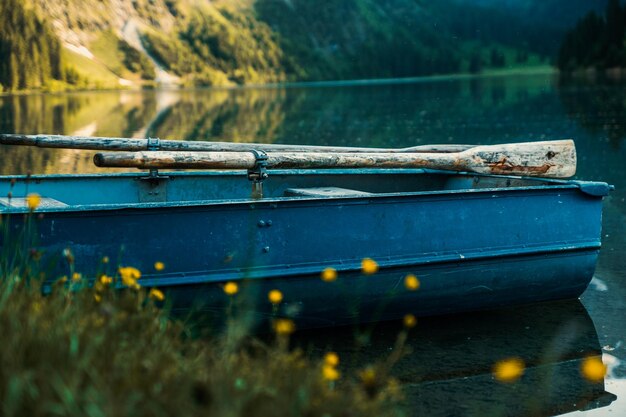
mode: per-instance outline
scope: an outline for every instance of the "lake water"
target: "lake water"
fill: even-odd
[[[401,147],[433,143],[455,143],[480,144],[570,138],[576,141],[579,159],[577,178],[613,183],[617,189],[604,201],[603,246],[594,279],[579,302],[556,303],[497,312],[421,321],[407,342],[414,351],[398,363],[394,371],[407,388],[407,399],[412,415],[547,415],[574,412],[578,415],[626,415],[626,81],[613,78],[564,82],[549,74],[449,80],[426,80],[393,84],[187,91],[110,92],[0,97],[0,133],[48,133],[92,136],[151,137],[170,139],[389,147]],[[100,172],[91,163],[91,152],[18,148],[0,148],[0,174]],[[398,331],[392,326],[378,326],[368,333],[318,332],[304,338],[313,346],[336,349],[357,364],[387,355]],[[515,384],[503,384],[492,379],[491,368],[497,360],[514,356],[524,359],[528,372]],[[585,354],[601,351],[609,370],[603,383],[586,381],[578,371]],[[362,347],[354,344],[355,335]]]

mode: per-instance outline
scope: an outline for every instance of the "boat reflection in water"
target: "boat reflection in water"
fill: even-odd
[[[410,352],[395,364],[392,373],[402,383],[409,415],[448,416],[514,416],[521,415],[544,416],[561,414],[576,410],[587,410],[607,406],[615,400],[616,396],[606,391],[603,378],[595,380],[583,372],[583,364],[590,358],[600,360],[602,354],[596,331],[590,317],[579,300],[570,300],[518,307],[509,309],[435,318],[421,319],[416,327],[410,330],[406,345]],[[398,325],[380,324],[365,333],[343,328],[316,330],[298,334],[293,341],[307,351],[320,355],[330,350],[338,352],[343,368],[359,368],[389,356],[399,331]],[[493,370],[496,363],[513,358],[521,359],[524,365],[523,374],[515,381],[503,382],[494,376]]]

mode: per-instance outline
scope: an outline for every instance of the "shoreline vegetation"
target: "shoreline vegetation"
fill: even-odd
[[[365,79],[317,81],[307,81],[276,83],[236,85],[226,86],[209,86],[201,87],[167,86],[152,85],[148,87],[139,86],[102,89],[77,89],[65,91],[24,90],[12,92],[0,92],[0,97],[46,94],[64,94],[94,92],[113,92],[118,91],[137,92],[154,90],[159,91],[188,91],[210,89],[218,90],[291,88],[361,86],[404,84],[409,84],[425,82],[439,82],[474,79],[514,76],[559,75],[560,71],[556,68],[548,65],[542,65],[534,67],[520,67],[488,70],[478,73],[463,73],[428,75],[415,77],[393,78]],[[592,73],[595,71],[587,70],[579,73]]]
[[[403,417],[401,387],[389,374],[390,363],[380,362],[349,373],[344,370],[339,357],[330,350],[321,358],[308,356],[300,349],[290,347],[290,335],[295,329],[289,319],[275,319],[274,336],[265,341],[251,336],[240,319],[229,315],[224,332],[211,336],[199,336],[198,330],[188,323],[170,317],[162,306],[165,295],[156,289],[143,289],[133,275],[132,267],[124,267],[112,277],[104,274],[94,281],[75,272],[71,277],[60,277],[49,289],[41,288],[41,278],[25,273],[3,275],[0,285],[0,323],[6,342],[0,352],[0,408],[4,416],[151,416],[181,415],[190,416],[311,416],[344,415],[347,409],[360,416]],[[226,283],[223,294],[236,304],[237,293]],[[402,355],[400,344],[391,357]],[[402,330],[398,338],[406,337],[407,330]]]

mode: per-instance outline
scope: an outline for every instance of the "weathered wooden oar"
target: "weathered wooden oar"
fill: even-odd
[[[325,153],[275,152],[267,154],[267,168],[362,168],[366,167],[381,168],[425,168],[475,172],[479,173],[566,178],[574,175],[576,170],[576,152],[573,140],[563,140],[484,146],[479,146],[457,153]],[[144,169],[253,169],[257,163],[257,158],[253,152],[185,152],[144,151],[131,153],[99,153],[94,156],[94,163],[100,167],[132,167]]]
[[[439,153],[460,152],[475,146],[476,145],[423,145],[400,149],[323,146],[277,144],[243,143],[193,141],[116,138],[88,137],[53,135],[36,135],[0,134],[0,144],[33,146],[47,148],[62,148],[109,151],[141,151],[156,148],[163,151],[202,151],[217,152],[257,150],[267,152],[287,151],[292,152],[343,152],[366,153],[375,152],[396,153],[419,152],[435,152]]]

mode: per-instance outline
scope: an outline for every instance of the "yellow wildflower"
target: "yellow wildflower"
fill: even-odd
[[[154,269],[157,271],[161,271],[165,268],[165,264],[163,262],[157,261],[154,265]]]
[[[602,382],[606,374],[607,368],[599,357],[586,357],[581,365],[581,372],[584,377],[591,382]]]
[[[414,275],[410,274],[405,277],[404,281],[404,285],[406,289],[410,291],[414,291],[418,289],[420,286],[420,282],[418,278]]]
[[[361,267],[363,274],[367,275],[371,275],[376,273],[378,271],[379,267],[377,263],[373,260],[369,258],[364,258],[361,263]]]
[[[394,398],[399,400],[402,399],[402,390],[400,382],[395,378],[389,378],[387,382],[387,385],[386,390],[388,393],[390,397]]]
[[[101,262],[105,264],[109,263],[109,258],[108,256],[104,256],[101,260]]]
[[[100,283],[106,286],[107,286],[113,283],[113,278],[109,276],[103,274],[100,278]]]
[[[281,291],[274,289],[275,290],[271,290],[268,294],[268,300],[273,304],[279,304],[283,299],[283,295]]]
[[[149,292],[149,298],[150,298],[157,301],[163,301],[165,298],[163,292],[156,288],[152,288]]]
[[[326,364],[322,366],[322,373],[323,379],[330,381],[335,381],[339,379],[341,375],[340,371],[339,371],[333,366]]]
[[[288,319],[276,319],[273,324],[274,331],[279,335],[289,335],[295,331],[295,324],[292,320]]]
[[[523,361],[519,358],[509,358],[500,361],[495,364],[493,369],[493,373],[496,379],[500,381],[500,382],[509,383],[513,382],[519,379],[523,374],[525,370],[525,365]]]
[[[61,276],[63,277],[59,278],[58,282],[62,283],[66,283],[68,281],[68,277],[66,276]]]
[[[333,268],[329,267],[324,269],[321,273],[321,279],[326,282],[331,282],[336,280],[338,275],[337,271]]]
[[[72,280],[73,282],[77,282],[81,280],[82,276],[80,273],[76,272],[75,271],[72,275]]]
[[[41,199],[40,195],[35,193],[31,193],[26,197],[26,201],[28,208],[30,211],[34,211],[40,204],[41,203]]]
[[[238,284],[234,282],[230,281],[231,282],[228,282],[224,285],[223,289],[226,294],[230,296],[235,295],[238,291]]]
[[[141,272],[137,268],[131,267],[121,267],[118,269],[123,284],[127,286],[135,288],[138,286],[137,281],[141,276]]]
[[[334,367],[338,366],[339,362],[339,356],[334,352],[328,352],[324,357],[324,363],[327,365]]]
[[[32,308],[33,312],[37,313],[41,312],[42,308],[42,303],[38,301],[36,301],[32,304]]]
[[[99,303],[100,301],[101,303],[102,297],[100,294],[97,293],[95,294],[94,295],[94,300]]]
[[[369,366],[360,372],[359,371],[359,376],[364,386],[369,387],[375,386],[377,381],[377,375],[376,370],[371,366]]]
[[[406,328],[412,328],[416,326],[417,324],[417,318],[412,314],[406,314],[403,319],[403,323]]]
[[[97,292],[102,292],[105,288],[105,286],[100,282],[98,281],[94,283],[93,289]]]

